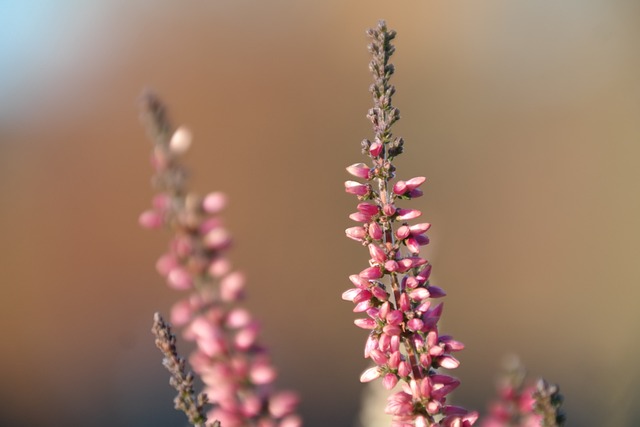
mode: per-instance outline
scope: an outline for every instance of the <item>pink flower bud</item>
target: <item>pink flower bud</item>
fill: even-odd
[[[410,364],[406,361],[401,361],[398,366],[398,374],[400,377],[405,378],[411,373],[411,369]]]
[[[171,287],[178,290],[186,290],[192,288],[192,279],[190,275],[184,268],[180,267],[176,267],[170,271],[167,277],[167,282],[169,285]]]
[[[231,242],[231,237],[227,230],[223,228],[215,228],[206,234],[203,239],[205,246],[211,249],[219,250],[227,248]]]
[[[346,236],[354,240],[358,241],[362,241],[365,236],[366,236],[366,232],[364,227],[350,227],[345,230]]]
[[[389,204],[385,204],[383,207],[383,213],[387,216],[391,216],[395,214],[396,212],[396,207],[393,205]]]
[[[374,297],[381,301],[387,301],[389,294],[383,289],[377,286],[372,286],[371,291]]]
[[[405,244],[407,248],[412,254],[416,254],[419,253],[420,247],[418,243],[415,238],[411,237],[405,240]]]
[[[360,196],[366,195],[369,191],[369,190],[368,186],[354,181],[346,181],[345,184],[345,191],[348,193]]]
[[[386,317],[389,313],[391,310],[391,304],[387,301],[386,301],[380,306],[379,311],[379,317],[382,319],[386,318]]]
[[[378,347],[381,351],[385,352],[389,351],[389,350],[391,346],[391,338],[389,335],[383,334],[379,337],[378,343]]]
[[[374,240],[379,240],[381,239],[383,234],[381,228],[379,224],[375,222],[371,222],[373,223],[370,223],[368,228],[369,236]]]
[[[174,133],[171,138],[169,143],[169,147],[172,152],[177,154],[181,154],[187,151],[190,146],[192,142],[192,134],[190,130],[183,126],[180,126]]]
[[[252,366],[249,373],[249,377],[254,384],[262,385],[271,383],[276,379],[277,374],[274,368],[265,362],[266,363],[257,363]]]
[[[426,177],[416,177],[412,178],[406,182],[406,186],[408,190],[409,191],[413,190],[421,185],[426,181]]]
[[[200,234],[205,235],[212,230],[218,228],[222,226],[222,222],[220,218],[208,218],[201,223],[198,228]]]
[[[227,314],[225,324],[227,327],[233,329],[242,328],[248,325],[251,321],[251,316],[249,312],[245,309],[241,308],[235,308]]]
[[[410,229],[408,226],[404,225],[397,229],[395,233],[397,238],[400,240],[403,240],[407,238],[410,234]]]
[[[403,322],[404,316],[403,318],[403,314],[404,313],[399,310],[391,310],[386,316],[386,321],[391,325],[399,325]]]
[[[383,378],[382,382],[384,387],[388,390],[392,389],[396,386],[398,382],[398,376],[392,373],[387,373]]]
[[[346,168],[347,171],[352,175],[359,178],[365,179],[369,179],[370,177],[370,169],[366,164],[362,163],[356,163]]]
[[[165,193],[161,193],[154,196],[152,200],[152,205],[157,212],[164,213],[170,208],[171,204],[171,197]]]
[[[298,416],[294,414],[290,415],[289,415],[282,419],[278,425],[278,427],[302,427],[302,419]],[[266,426],[264,427],[268,427],[270,426]],[[214,419],[216,418],[211,418]]]
[[[393,192],[398,195],[402,195],[403,194],[408,190],[407,188],[407,184],[403,181],[399,181],[394,185],[393,189]]]
[[[370,350],[369,357],[378,365],[385,365],[387,362],[387,358],[383,352],[378,349],[374,348],[374,349]]]
[[[417,288],[412,290],[409,294],[410,298],[414,300],[415,301],[420,301],[429,298],[430,294],[428,290],[425,288]]]
[[[369,151],[371,156],[374,157],[379,157],[382,151],[383,145],[379,142],[375,142],[371,144]]]
[[[398,305],[399,305],[400,310],[407,312],[410,308],[410,302],[408,297],[406,293],[402,293],[400,297]]]
[[[358,303],[356,305],[353,310],[353,312],[358,313],[368,311],[372,306],[372,301],[370,300],[366,300]]]
[[[164,223],[163,215],[158,212],[154,210],[147,210],[140,215],[138,221],[140,226],[144,228],[151,229],[156,229],[162,227]]]
[[[189,300],[187,299],[179,301],[172,306],[170,316],[171,322],[175,327],[179,327],[185,325],[190,321],[192,317],[194,312]]]
[[[393,260],[389,260],[385,262],[384,266],[386,270],[390,272],[394,272],[398,270],[399,266],[397,262]]]
[[[365,288],[365,289],[369,287],[369,281],[365,279],[358,275],[350,275],[349,278],[352,283],[356,286],[360,288]]]
[[[459,351],[464,349],[464,345],[462,342],[455,340],[450,336],[446,335],[444,335],[440,337],[440,342],[444,343],[448,351]]]
[[[241,350],[247,350],[253,346],[256,342],[258,337],[259,330],[259,326],[257,322],[253,322],[238,331],[234,338],[234,342],[236,347]]]
[[[225,275],[229,272],[231,268],[231,264],[229,260],[225,258],[218,258],[211,262],[208,269],[208,273],[213,277],[217,277],[217,278],[221,277]]]
[[[278,393],[274,395],[269,399],[269,403],[268,408],[271,415],[276,418],[281,418],[285,416],[294,412],[295,408],[299,401],[299,398],[297,394],[289,391],[284,391]]]
[[[381,278],[383,274],[381,268],[376,266],[377,267],[370,267],[360,272],[360,277],[361,277],[368,280],[373,280]]]
[[[377,245],[375,244],[369,244],[369,249],[370,255],[372,260],[379,264],[383,264],[387,258],[386,255],[385,251]]]
[[[202,207],[204,211],[210,214],[217,214],[225,208],[227,204],[227,197],[224,193],[220,192],[213,192],[204,197],[202,203]]]
[[[417,318],[413,318],[407,322],[407,328],[412,331],[418,331],[422,329],[423,325],[423,321]]]
[[[346,291],[342,293],[342,299],[348,301],[353,301],[354,299],[362,289],[354,288]]]
[[[350,219],[356,222],[365,223],[369,222],[371,220],[371,216],[367,214],[360,212],[356,212],[349,215]]]
[[[370,216],[376,215],[379,211],[379,207],[375,204],[366,202],[362,202],[357,205],[357,209],[361,212]]]
[[[220,296],[223,301],[236,301],[242,298],[244,293],[245,283],[246,280],[244,274],[240,272],[235,272],[230,274],[223,278],[220,284]]]
[[[446,356],[440,357],[438,360],[438,364],[442,367],[446,369],[453,369],[457,368],[460,364],[460,362],[452,356],[448,355]]]
[[[379,368],[376,366],[377,367],[373,367],[369,368],[362,373],[360,378],[360,382],[365,383],[372,381],[380,377],[381,374]]]
[[[360,318],[362,319],[358,319],[354,320],[354,324],[359,327],[363,329],[373,329],[377,326],[374,320],[370,318]]]
[[[406,280],[405,283],[406,287],[404,288],[409,289],[415,289],[419,284],[418,280],[415,277],[411,276],[405,276]]]
[[[402,331],[401,327],[397,325],[387,325],[383,327],[383,332],[388,335],[391,336],[399,336]]]
[[[176,258],[173,254],[168,253],[161,256],[157,261],[155,265],[158,272],[163,276],[167,276],[170,272],[172,270],[178,266],[178,262]]]
[[[404,221],[414,219],[422,215],[421,211],[414,209],[398,209],[397,211],[398,213],[397,220]]]
[[[412,235],[416,235],[425,233],[426,231],[430,229],[431,225],[430,223],[419,223],[421,224],[416,224],[409,227],[410,231]]]
[[[416,278],[420,284],[424,284],[429,278],[431,273],[432,267],[430,264],[425,266],[426,267],[422,269],[418,275],[417,274]]]

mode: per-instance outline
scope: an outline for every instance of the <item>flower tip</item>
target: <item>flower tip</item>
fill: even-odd
[[[370,169],[366,164],[362,163],[356,163],[346,168],[347,171],[352,175],[359,178],[365,179],[369,179],[370,175]]]
[[[173,134],[169,143],[169,147],[172,152],[177,154],[181,154],[187,151],[191,145],[192,141],[192,134],[190,130],[184,126],[180,126]]]
[[[362,373],[360,378],[360,382],[365,383],[370,382],[380,377],[381,374],[379,369],[376,365],[376,367],[373,367],[369,368]]]

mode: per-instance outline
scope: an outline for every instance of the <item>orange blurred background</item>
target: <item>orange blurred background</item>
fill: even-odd
[[[149,143],[138,118],[137,98],[144,87],[154,87],[169,105],[175,123],[189,125],[197,139],[186,160],[194,168],[193,187],[200,191],[223,190],[231,196],[226,221],[238,241],[231,258],[250,278],[248,306],[264,321],[264,338],[271,346],[282,386],[301,390],[306,427],[354,425],[359,408],[365,332],[353,326],[352,304],[340,300],[340,293],[350,286],[347,276],[366,267],[367,251],[343,236],[356,200],[344,193],[345,166],[363,160],[358,143],[372,134],[365,114],[370,104],[365,30],[382,17],[398,31],[394,101],[403,115],[394,132],[406,138],[405,154],[398,159],[399,177],[428,176],[424,197],[412,203],[433,226],[426,254],[434,265],[435,282],[448,292],[442,330],[465,342],[455,402],[484,411],[504,354],[518,353],[534,376],[542,375],[562,386],[569,426],[640,426],[639,325],[640,257],[640,2],[619,0],[454,1],[133,0],[44,1],[0,2],[0,264],[0,426],[178,426],[185,417],[172,409],[172,392],[149,331],[154,310],[166,312],[179,295],[166,287],[152,266],[169,239],[166,233],[139,230],[137,216],[151,201]]]

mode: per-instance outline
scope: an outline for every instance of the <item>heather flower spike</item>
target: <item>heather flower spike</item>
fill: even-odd
[[[395,49],[391,42],[396,35],[395,31],[387,29],[385,22],[380,20],[377,27],[366,32],[371,39],[369,50],[373,57],[369,67],[375,80],[370,89],[375,106],[366,115],[373,125],[374,139],[362,141],[362,152],[369,157],[369,163],[355,163],[346,170],[359,180],[345,182],[345,192],[355,195],[359,199],[358,211],[349,217],[359,224],[346,230],[347,236],[367,247],[370,257],[369,266],[349,278],[356,287],[344,292],[343,298],[356,304],[354,311],[366,315],[354,321],[356,325],[370,332],[365,348],[365,356],[375,364],[361,375],[361,381],[366,382],[381,378],[384,386],[389,389],[401,383],[401,389],[389,397],[386,412],[393,415],[393,427],[472,426],[478,418],[478,414],[449,404],[446,396],[459,385],[459,380],[440,372],[440,369],[455,369],[460,362],[451,354],[462,349],[463,345],[449,336],[439,334],[438,324],[442,311],[442,304],[434,304],[432,300],[444,296],[444,291],[428,282],[431,266],[420,254],[420,247],[429,243],[425,233],[430,227],[429,223],[408,224],[422,215],[419,210],[397,206],[398,201],[419,197],[422,193],[419,187],[425,182],[424,176],[395,181],[396,171],[393,161],[404,149],[404,139],[392,136],[391,127],[400,117],[399,112],[390,102],[396,89],[388,82],[395,69],[389,60]]]
[[[225,254],[231,243],[231,237],[218,215],[226,205],[226,196],[218,191],[202,197],[186,190],[187,170],[180,164],[180,157],[192,144],[193,137],[190,131],[182,126],[174,130],[167,117],[164,106],[155,95],[148,94],[143,97],[144,113],[154,145],[151,162],[155,170],[153,182],[159,192],[153,199],[152,208],[141,215],[139,221],[142,226],[153,229],[165,226],[174,233],[168,250],[157,262],[156,268],[166,279],[168,286],[184,293],[184,297],[171,309],[171,322],[183,327],[183,337],[196,342],[196,348],[189,359],[191,366],[204,384],[204,393],[194,397],[191,374],[184,374],[185,361],[178,358],[175,349],[175,338],[158,314],[155,318],[154,329],[158,346],[165,356],[165,365],[172,374],[171,384],[180,392],[175,407],[184,411],[194,426],[204,427],[207,419],[216,419],[225,427],[299,427],[302,420],[295,414],[298,398],[293,392],[275,392],[272,384],[277,375],[264,346],[259,343],[259,325],[246,310],[236,305],[245,297],[245,276],[233,269]],[[205,402],[212,405],[208,413],[204,412]],[[220,427],[217,422],[206,427]]]

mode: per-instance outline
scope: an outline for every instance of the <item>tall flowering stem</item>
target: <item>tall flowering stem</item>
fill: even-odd
[[[376,365],[364,371],[360,381],[367,382],[381,377],[384,388],[391,389],[401,382],[402,390],[390,395],[385,411],[393,416],[393,427],[472,426],[479,414],[448,404],[446,396],[460,384],[456,378],[439,372],[439,368],[454,369],[460,364],[452,353],[463,349],[463,343],[439,332],[438,323],[444,306],[434,301],[446,295],[443,289],[430,283],[431,264],[419,254],[422,247],[430,242],[425,232],[430,228],[430,223],[409,223],[422,215],[419,210],[399,207],[397,202],[410,200],[423,194],[420,187],[425,181],[425,177],[416,177],[406,180],[395,180],[396,169],[392,162],[404,149],[404,139],[392,136],[391,127],[400,117],[399,110],[391,104],[395,89],[389,82],[395,67],[388,61],[395,49],[391,43],[397,33],[388,29],[384,21],[380,21],[376,28],[368,30],[367,34],[371,39],[369,50],[373,57],[369,67],[375,80],[370,88],[375,106],[366,115],[372,123],[375,135],[373,141],[366,139],[362,142],[363,154],[368,155],[370,163],[355,163],[346,170],[361,181],[346,181],[345,191],[358,197],[357,211],[349,217],[359,225],[346,229],[346,236],[368,247],[370,258],[369,267],[349,277],[354,287],[343,293],[343,298],[355,304],[354,312],[367,315],[354,321],[357,326],[370,331],[363,354]]]
[[[143,110],[154,145],[151,160],[155,173],[153,182],[158,191],[152,202],[152,208],[142,213],[139,219],[140,224],[147,228],[169,228],[173,234],[168,250],[155,265],[170,287],[186,294],[171,310],[171,321],[174,326],[183,327],[183,337],[196,342],[196,348],[189,358],[192,367],[204,383],[204,390],[212,407],[205,416],[220,421],[223,427],[299,427],[302,420],[295,414],[298,398],[294,392],[275,392],[272,384],[277,375],[266,349],[258,341],[259,325],[247,310],[237,305],[245,296],[245,278],[243,274],[233,270],[226,254],[231,244],[231,237],[219,215],[227,201],[223,193],[215,192],[202,197],[186,189],[187,170],[180,162],[180,157],[191,145],[192,137],[188,129],[181,127],[174,129],[168,119],[164,105],[152,93],[143,96]],[[173,360],[166,350],[175,345],[168,337],[159,341],[166,360]],[[164,331],[156,317],[156,336]],[[204,406],[204,401],[198,400],[198,406]]]

